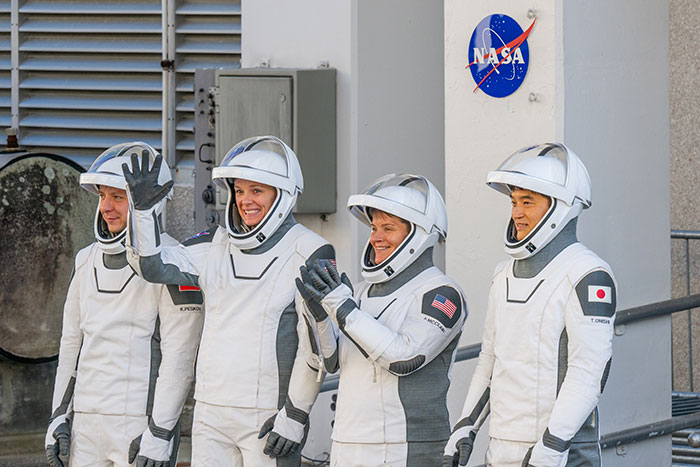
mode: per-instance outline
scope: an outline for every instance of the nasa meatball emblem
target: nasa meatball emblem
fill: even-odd
[[[469,69],[476,84],[474,92],[480,89],[489,96],[496,97],[505,97],[510,95],[518,89],[524,80],[529,66],[529,48],[527,40],[537,19],[533,19],[532,23],[525,32],[514,19],[501,13],[488,16],[481,20],[474,30],[469,43],[467,68]]]

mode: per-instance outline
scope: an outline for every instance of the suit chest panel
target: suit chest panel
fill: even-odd
[[[509,269],[497,279],[499,290],[497,301],[495,338],[495,353],[509,359],[529,359],[542,346],[551,347],[557,344],[565,323],[565,308],[570,288],[565,287],[567,281],[565,268],[545,269],[542,273],[532,278],[516,278],[512,273],[512,268],[509,264]]]
[[[295,287],[292,272],[294,268],[292,258],[293,250],[282,251],[276,247],[260,255],[245,254],[231,246],[227,243],[214,249],[207,264],[206,282],[202,286],[206,299],[207,313],[217,314],[238,315],[238,311],[254,308],[260,312],[255,314],[246,313],[245,318],[257,321],[259,316],[271,313],[277,316],[294,300]]]
[[[124,291],[131,281],[137,278],[136,274],[128,264],[119,269],[108,269],[104,264],[101,252],[99,252],[93,256],[92,269],[95,289],[98,293],[109,294],[118,294]]]
[[[411,299],[405,293],[401,295],[400,290],[389,295],[381,297],[369,297],[364,292],[360,299],[359,306],[364,312],[391,329],[396,330],[400,328],[406,318],[408,310],[405,303]]]
[[[133,327],[138,333],[142,332],[146,334],[152,333],[154,323],[158,313],[158,307],[162,286],[158,284],[152,284],[145,281],[135,274],[131,267],[127,265],[119,269],[109,269],[103,265],[102,252],[96,252],[81,271],[80,282],[80,303],[81,329],[88,334],[107,333],[114,332],[121,327]]]

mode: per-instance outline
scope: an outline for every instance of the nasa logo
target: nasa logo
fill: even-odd
[[[469,64],[464,68],[469,68],[476,83],[475,92],[479,89],[493,97],[505,97],[516,91],[522,83],[527,73],[529,61],[529,50],[527,39],[535,23],[535,18],[527,30],[523,31],[519,24],[511,17],[501,14],[494,14],[486,17],[477,25],[472,34],[469,45],[468,56]]]

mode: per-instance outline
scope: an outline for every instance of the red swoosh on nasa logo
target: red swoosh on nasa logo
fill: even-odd
[[[532,23],[527,30],[526,30],[519,36],[505,45],[497,49],[496,50],[496,55],[500,54],[503,49],[507,47],[510,51],[506,56],[501,59],[497,65],[493,67],[491,71],[483,78],[477,85],[473,92],[476,92],[483,83],[497,68],[501,66],[506,59],[511,56],[514,51],[521,46],[524,41],[528,38],[536,21],[536,17]],[[464,67],[467,68],[475,64],[476,60]],[[484,58],[488,58],[492,55],[490,53],[486,55],[485,54]]]

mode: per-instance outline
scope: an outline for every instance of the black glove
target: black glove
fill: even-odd
[[[333,290],[343,284],[345,284],[350,290],[353,295],[354,291],[351,281],[345,273],[339,274],[336,265],[329,260],[316,260],[313,265],[313,269],[310,273],[311,278],[318,291],[322,291],[324,297]]]
[[[140,451],[140,444],[142,436],[143,435],[139,435],[138,437],[133,440],[130,444],[128,452],[128,461],[131,465],[135,460],[139,451]]]
[[[330,314],[332,319],[343,329],[346,317],[358,307],[353,299],[354,291],[351,282],[345,273],[339,275],[337,268],[330,260],[315,260],[312,268],[307,268],[308,275],[307,280],[302,284],[313,300],[322,304],[325,310]],[[347,306],[345,302],[351,302],[352,306]],[[343,284],[347,288],[341,288]]]
[[[530,459],[533,451],[534,446],[530,447],[526,454],[522,463],[522,467],[533,467],[529,462]]]
[[[136,153],[131,155],[131,171],[126,163],[122,164],[122,168],[135,210],[146,210],[150,209],[168,195],[174,183],[171,179],[163,185],[159,185],[158,181],[163,158],[162,155],[157,155],[150,171],[148,169],[149,154],[145,149],[142,153],[142,159],[140,167]]]
[[[301,443],[290,440],[276,432],[272,431],[274,428],[276,418],[279,414],[279,412],[266,420],[260,430],[258,435],[258,439],[262,439],[266,435],[270,433],[262,452],[272,458],[283,457],[293,454],[299,447]],[[305,429],[308,424],[308,420],[307,422],[302,429]]]
[[[308,427],[308,413],[301,409],[295,407],[289,396],[283,407],[273,416],[268,419],[261,428],[258,437],[260,439],[267,435],[269,436],[263,449],[263,453],[273,458],[287,456],[295,452],[304,443]]]
[[[474,439],[469,436],[467,437],[461,438],[456,442],[457,452],[451,456],[445,455],[443,459],[443,467],[449,467],[466,466],[473,449]]]
[[[309,271],[306,266],[300,266],[300,278],[295,279],[296,286],[312,315],[317,322],[322,322],[329,316],[320,301],[319,295],[316,291],[312,284],[312,280],[309,274]]]
[[[476,437],[476,430],[473,423],[467,417],[456,424],[445,447],[443,462],[443,467],[449,467],[466,466],[472,452],[474,441]]]
[[[148,428],[130,443],[128,454],[129,463],[135,462],[136,467],[170,467],[170,461],[173,450],[173,436],[169,439],[159,438],[154,436],[150,428]]]
[[[65,456],[69,455],[71,434],[70,421],[65,415],[61,415],[52,420],[49,426],[46,438],[45,454],[51,467],[64,467],[64,463],[59,456]]]
[[[309,301],[314,301],[320,304],[327,295],[342,284],[347,285],[352,294],[354,291],[351,282],[346,274],[339,275],[336,266],[329,260],[315,260],[310,267],[301,266],[301,280],[296,283],[303,297],[309,296]],[[301,288],[306,289],[303,293]]]

